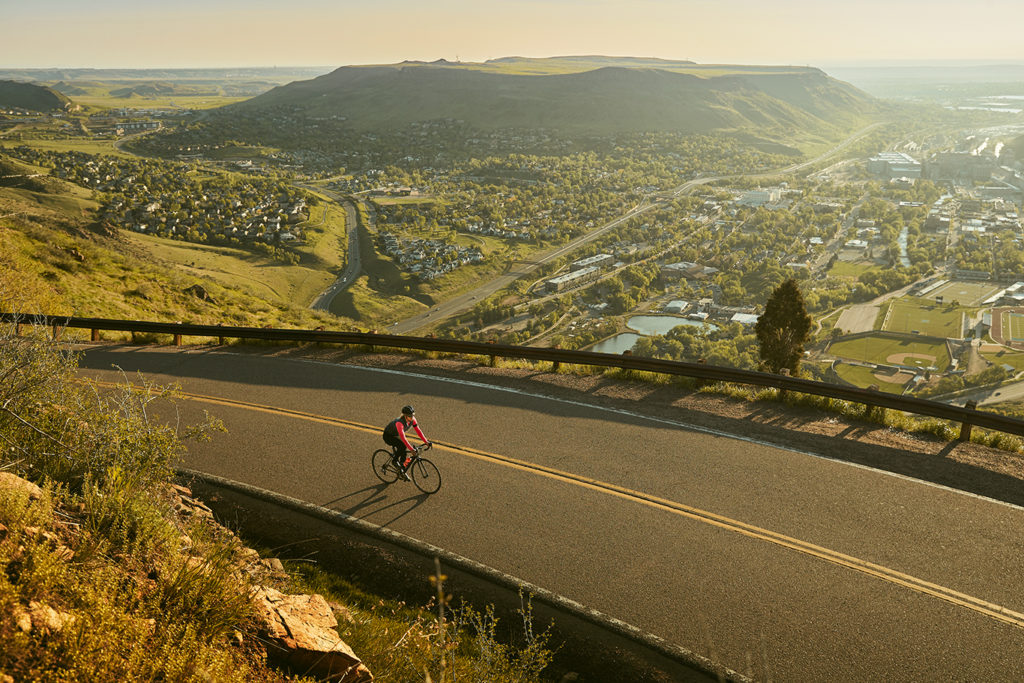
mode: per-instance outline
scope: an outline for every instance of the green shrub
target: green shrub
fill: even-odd
[[[74,382],[75,362],[40,329],[18,338],[11,328],[1,328],[0,343],[0,467],[43,485],[42,498],[31,502],[27,493],[5,492],[0,498],[0,522],[10,530],[0,536],[0,615],[23,614],[34,603],[59,612],[64,625],[55,631],[34,625],[26,633],[9,618],[0,619],[0,671],[19,680],[113,681],[118,680],[174,680],[259,681],[280,679],[266,668],[259,647],[233,648],[227,642],[236,630],[245,634],[247,642],[257,643],[249,588],[234,560],[240,543],[229,534],[206,531],[204,523],[181,520],[172,509],[168,480],[183,449],[181,437],[204,431],[203,425],[180,434],[148,417],[154,400],[171,398],[173,392],[149,385],[106,392]]]

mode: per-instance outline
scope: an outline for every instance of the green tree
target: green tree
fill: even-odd
[[[803,344],[809,337],[811,326],[811,318],[807,313],[802,295],[795,280],[789,279],[784,281],[773,291],[766,304],[765,311],[759,318],[755,327],[756,336],[760,346],[761,363],[770,372],[777,373],[786,368],[793,376],[797,374],[800,359],[803,353]]]

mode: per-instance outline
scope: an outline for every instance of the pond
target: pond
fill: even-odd
[[[685,325],[699,328],[706,324],[701,321],[675,316],[638,315],[631,318],[627,321],[627,327],[645,335],[662,335],[666,334],[675,327]],[[710,329],[717,329],[716,325],[708,323]]]
[[[601,341],[588,349],[588,351],[613,354],[621,354],[623,351],[630,350],[641,337],[642,335],[631,333],[621,333]]]
[[[602,353],[619,354],[627,350],[631,350],[638,340],[644,336],[665,334],[673,328],[682,325],[691,326],[699,328],[706,324],[701,321],[693,320],[677,316],[664,316],[643,315],[630,318],[627,322],[627,326],[638,333],[628,332],[618,334],[601,341],[586,350]],[[708,323],[708,326],[713,329],[717,329],[716,325]]]

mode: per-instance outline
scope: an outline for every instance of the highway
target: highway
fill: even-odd
[[[229,432],[191,446],[184,465],[336,509],[447,549],[587,605],[762,681],[1003,681],[1024,680],[1023,508],[859,466],[715,432],[690,423],[683,409],[672,420],[454,379],[433,378],[410,372],[405,364],[377,369],[203,349],[186,350],[99,346],[84,353],[80,374],[112,383],[141,371],[151,380],[181,384],[180,417],[189,421],[206,409],[223,420]],[[405,404],[414,404],[426,435],[437,444],[430,457],[440,468],[445,482],[438,494],[424,497],[408,484],[382,485],[371,472],[368,455],[380,445],[379,428]]]

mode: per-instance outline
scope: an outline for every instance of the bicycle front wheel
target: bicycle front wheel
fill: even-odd
[[[437,467],[429,460],[420,458],[409,469],[409,473],[416,487],[424,493],[431,494],[439,490],[441,483],[441,476]]]
[[[372,456],[372,464],[373,470],[378,479],[385,483],[392,483],[398,478],[398,472],[392,463],[393,455],[391,451],[384,449],[377,449]]]

